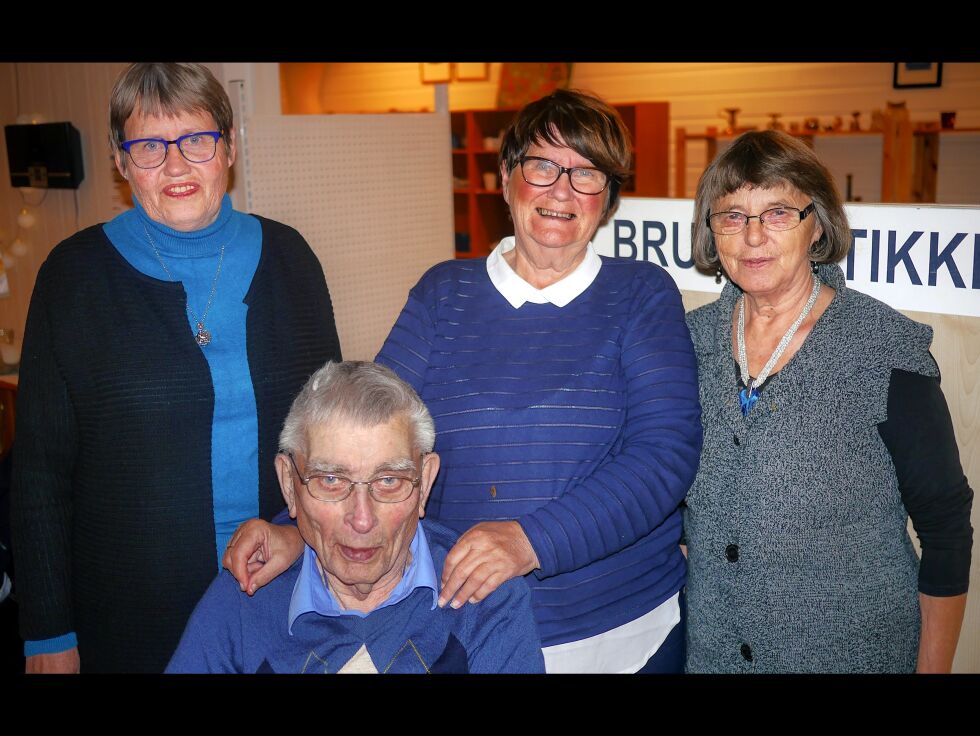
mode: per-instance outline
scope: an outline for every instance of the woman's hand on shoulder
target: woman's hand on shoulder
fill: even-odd
[[[537,556],[520,524],[515,521],[495,521],[478,523],[462,535],[447,556],[442,573],[441,588],[438,604],[442,607],[449,603],[452,608],[459,608],[465,603],[479,603],[510,578],[522,576],[540,566]]]
[[[297,528],[293,526],[272,524],[258,518],[247,521],[240,525],[228,543],[222,559],[222,564],[238,581],[243,592],[253,595],[257,589],[266,585],[291,566],[303,552],[303,541]]]

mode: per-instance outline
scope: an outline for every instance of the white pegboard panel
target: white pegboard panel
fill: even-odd
[[[283,222],[301,231],[321,261],[331,293],[344,359],[373,359],[404,304],[409,290],[429,266],[454,257],[449,114],[421,114],[253,116],[247,120],[243,164],[249,211]]]

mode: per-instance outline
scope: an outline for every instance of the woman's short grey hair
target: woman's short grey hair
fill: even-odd
[[[818,263],[835,263],[846,255],[851,245],[852,237],[841,197],[829,171],[805,143],[781,131],[749,131],[739,137],[704,170],[697,188],[692,238],[692,253],[699,270],[714,273],[720,264],[714,237],[706,221],[715,201],[747,185],[764,189],[789,184],[814,201],[816,219],[824,230],[820,238],[810,249],[809,258]]]
[[[373,426],[386,423],[399,415],[406,418],[413,434],[414,450],[419,453],[432,452],[435,439],[434,422],[428,410],[413,388],[384,365],[364,361],[346,361],[338,363],[329,362],[312,375],[293,402],[280,435],[280,451],[307,454],[308,428],[338,419],[356,426]]]
[[[617,111],[607,103],[595,95],[579,90],[559,89],[549,95],[528,104],[521,110],[503,134],[498,163],[511,173],[532,145],[544,143],[571,148],[609,176],[603,222],[617,206],[621,187],[631,172],[632,152],[630,133]]]
[[[126,140],[124,128],[126,122],[137,108],[140,113],[161,116],[174,116],[193,111],[199,111],[211,114],[227,145],[229,134],[233,127],[233,112],[227,93],[208,68],[197,63],[135,63],[128,67],[117,80],[110,95],[109,112],[109,138],[113,151],[120,151],[121,143]]]

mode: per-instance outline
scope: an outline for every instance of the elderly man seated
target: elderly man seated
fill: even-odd
[[[520,578],[506,583],[480,604],[457,609],[436,607],[440,568],[457,535],[436,523],[419,521],[440,463],[432,449],[435,437],[433,418],[411,387],[384,366],[363,362],[328,363],[311,377],[293,403],[281,434],[276,466],[283,496],[306,544],[304,555],[285,573],[250,597],[242,593],[236,580],[225,570],[212,584],[195,609],[167,672],[314,673],[543,672],[543,661],[526,584]]]

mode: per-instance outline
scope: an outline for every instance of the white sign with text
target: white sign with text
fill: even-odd
[[[840,264],[851,287],[868,294],[898,309],[980,317],[980,206],[868,204],[847,204],[846,209],[853,236],[850,253]],[[695,269],[691,255],[691,228],[695,203],[689,199],[623,198],[611,221],[597,231],[593,243],[601,255],[647,260],[663,266],[672,276],[680,289],[718,293],[721,289],[712,276],[702,274]]]

